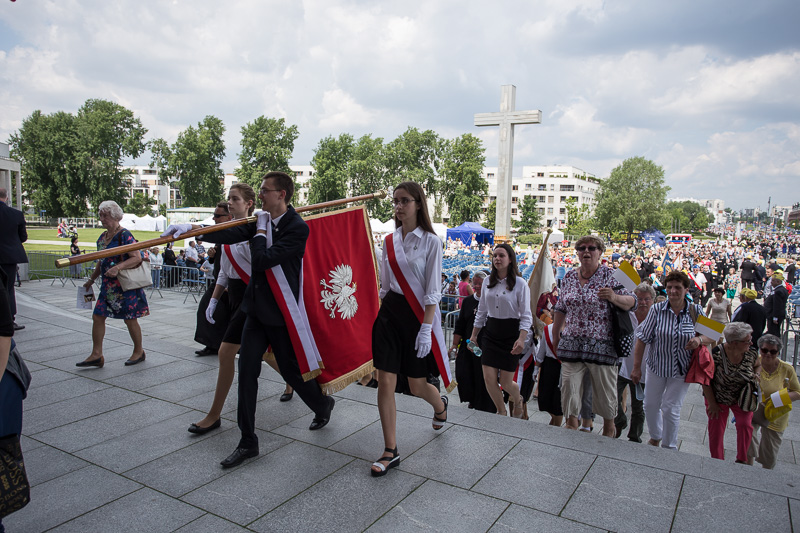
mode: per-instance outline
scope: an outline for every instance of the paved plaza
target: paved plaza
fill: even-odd
[[[222,429],[197,437],[185,429],[202,418],[212,399],[217,373],[215,357],[196,357],[193,339],[196,310],[195,298],[179,293],[149,294],[151,316],[141,319],[147,360],[133,367],[122,366],[131,353],[131,342],[122,321],[108,320],[104,369],[79,369],[74,366],[91,352],[91,311],[75,309],[76,291],[72,284],[44,281],[24,282],[18,290],[18,322],[27,327],[14,336],[34,376],[25,408],[22,444],[32,489],[30,505],[3,520],[8,532],[70,531],[89,532],[398,531],[648,531],[800,531],[800,415],[793,414],[775,471],[735,464],[735,431],[731,425],[726,433],[726,462],[709,458],[705,415],[700,388],[693,385],[683,409],[678,452],[546,426],[549,417],[530,405],[531,422],[469,410],[458,403],[457,393],[452,393],[447,426],[437,433],[431,429],[431,410],[425,402],[408,396],[397,396],[400,466],[382,478],[371,478],[368,467],[384,449],[374,389],[352,385],[335,395],[337,403],[329,426],[313,433],[307,429],[313,416],[298,398],[280,404],[283,380],[264,364],[257,415],[261,456],[227,471],[218,464],[237,444],[235,383],[223,416]]]

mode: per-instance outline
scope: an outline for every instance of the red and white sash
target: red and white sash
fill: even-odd
[[[250,278],[250,257],[244,255],[243,247],[236,245],[223,245],[223,249],[224,255],[234,270],[245,284],[249,284]]]
[[[397,228],[394,234],[387,235],[383,252],[387,254],[388,261],[394,275],[403,291],[403,294],[421,325],[424,319],[424,290],[422,285],[411,270],[402,247],[402,228]],[[441,314],[437,308],[432,325],[432,349],[444,386],[448,393],[457,385],[452,376],[441,324]]]
[[[516,370],[515,371],[514,380],[520,388],[522,386],[523,374],[532,364],[535,364],[534,352],[536,351],[537,347],[535,343],[531,342],[529,349],[522,357]]]
[[[277,265],[265,271],[267,281],[284,318],[304,381],[312,380],[321,373],[322,360],[310,326],[305,308],[302,289],[303,285],[302,264],[301,260],[299,287],[299,301],[295,300],[293,293],[281,266]],[[268,248],[273,245],[272,232],[268,230],[266,234]],[[271,216],[268,216],[268,229],[271,222]]]

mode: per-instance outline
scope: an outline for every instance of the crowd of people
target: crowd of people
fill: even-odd
[[[401,462],[395,394],[403,380],[409,392],[429,405],[432,430],[441,430],[448,421],[448,401],[430,378],[442,369],[435,358],[448,355],[442,323],[442,298],[456,299],[458,313],[449,353],[455,364],[459,399],[473,409],[527,419],[527,402],[534,395],[540,411],[549,413],[551,425],[592,432],[595,416],[602,418],[602,435],[618,439],[628,426],[627,439],[641,443],[646,424],[650,445],[677,450],[682,407],[691,383],[701,384],[707,412],[710,456],[724,459],[724,435],[731,413],[736,421],[737,462],[774,467],[793,401],[800,399],[800,383],[793,367],[780,359],[789,297],[796,280],[797,238],[749,235],[741,238],[660,246],[612,244],[593,234],[549,248],[555,282],[549,291],[533,294],[519,267],[519,258],[535,263],[538,253],[503,243],[484,248],[486,269],[460,271],[451,282],[442,272],[443,244],[432,228],[424,192],[416,182],[402,182],[393,191],[395,231],[385,238],[379,263],[381,305],[371,333],[374,373],[360,382],[375,385],[385,450],[370,467],[372,477],[384,476]],[[215,395],[206,416],[188,427],[190,433],[203,434],[221,427],[220,413],[234,380],[235,355],[239,352],[238,407],[239,444],[220,464],[230,468],[260,454],[254,416],[262,361],[268,362],[287,382],[281,401],[290,401],[295,391],[314,416],[309,430],[316,431],[328,425],[336,402],[314,380],[304,380],[292,342],[300,290],[301,262],[310,228],[290,205],[294,190],[292,178],[281,171],[267,173],[258,192],[244,184],[235,184],[213,213],[216,222],[248,217],[260,200],[257,221],[207,234],[208,250],[200,239],[176,255],[170,242],[161,254],[158,248],[112,255],[97,262],[84,287],[101,282],[92,317],[92,352],[76,367],[104,367],[103,342],[107,317],[124,320],[134,346],[125,366],[146,361],[139,320],[150,313],[144,289],[123,290],[119,275],[149,260],[155,288],[165,279],[161,270],[184,265],[202,272],[210,288],[199,304],[195,339],[203,346],[198,355],[218,355],[220,362]],[[3,372],[0,399],[19,413],[25,388],[8,363],[15,328],[13,284],[5,266],[0,271],[0,368]],[[98,216],[106,231],[97,240],[97,250],[110,250],[136,241],[120,224],[123,212],[113,200],[99,205]],[[640,283],[628,291],[615,274],[625,260],[640,277]],[[20,433],[21,418],[2,416],[0,435]],[[702,316],[724,325],[721,336],[697,328]],[[176,238],[200,226],[177,223],[164,232]],[[281,276],[279,282],[267,278],[276,268]],[[629,319],[632,333],[620,328]],[[280,305],[274,291],[280,285]]]

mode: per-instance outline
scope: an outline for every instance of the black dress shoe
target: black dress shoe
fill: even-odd
[[[13,322],[13,329],[16,331],[20,330],[25,329],[25,327],[24,325],[20,325],[15,322]]]
[[[280,402],[286,402],[290,401],[293,397],[293,389],[292,391],[283,393],[280,398]]]
[[[198,356],[206,356],[217,355],[218,351],[206,347],[202,349],[195,352]]]
[[[95,367],[102,368],[104,365],[104,357],[102,356],[98,358],[91,360],[87,360],[76,363],[76,367]]]
[[[144,361],[146,358],[146,353],[143,351],[141,356],[139,358],[135,359],[129,359],[124,362],[125,367],[126,366],[132,366]]]
[[[309,427],[310,430],[317,430],[322,428],[326,426],[329,422],[331,413],[335,404],[334,398],[330,397],[330,403],[328,411],[325,416],[316,416]]]
[[[247,459],[258,456],[259,452],[258,447],[249,449],[245,448],[238,448],[224,460],[220,462],[223,468],[231,468],[237,466]]]
[[[201,435],[205,434],[211,431],[220,427],[221,425],[221,419],[216,419],[218,420],[207,427],[202,427],[192,423],[188,429],[190,433]]]

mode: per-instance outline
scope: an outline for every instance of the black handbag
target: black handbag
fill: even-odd
[[[11,435],[0,439],[0,519],[26,506],[30,500],[30,487],[25,470],[19,435]]]
[[[632,352],[634,341],[634,328],[630,318],[629,310],[623,310],[610,302],[608,302],[611,321],[613,345],[616,353],[619,358],[628,357]],[[622,286],[618,286],[613,288],[616,290],[622,288]]]

